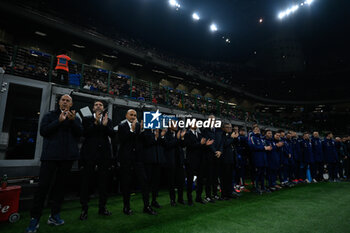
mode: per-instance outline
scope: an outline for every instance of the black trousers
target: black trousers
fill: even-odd
[[[251,181],[253,183],[255,182],[255,178],[256,174],[255,174],[256,172],[254,163],[252,158],[250,157],[248,160],[248,164],[247,169],[248,169]]]
[[[217,188],[219,183],[220,167],[221,167],[220,160],[218,158],[214,157],[212,160],[212,176],[211,180],[212,190],[212,196],[217,196]],[[222,183],[220,179],[220,186],[221,184],[222,186],[221,182]]]
[[[220,164],[220,160],[214,157],[214,156],[215,155],[210,152],[207,156],[206,160],[204,161],[203,162],[203,168],[202,177],[204,181],[206,197],[210,197],[218,195],[217,194],[217,187],[219,183],[218,178],[219,180]]]
[[[107,187],[109,179],[110,170],[111,164],[111,160],[97,160],[99,161],[91,160],[86,160],[81,163],[82,167],[81,168],[81,182],[80,201],[83,210],[87,210],[89,201],[90,191],[92,187],[91,185],[95,186],[91,181],[95,174],[95,169],[97,166],[97,175],[98,179],[97,180],[98,184],[99,196],[99,208],[101,209],[105,208],[107,201]]]
[[[256,167],[256,170],[255,175],[256,173],[255,181],[255,185],[256,189],[259,189],[259,185],[260,185],[260,189],[263,190],[265,189],[265,182],[266,172],[266,168],[264,167]]]
[[[51,198],[50,202],[51,206],[51,215],[54,215],[60,213],[62,203],[64,199],[64,192],[65,182],[70,172],[71,166],[72,168],[73,161],[42,161],[41,164],[39,178],[39,182],[37,190],[34,197],[33,205],[31,211],[31,217],[33,218],[40,219],[46,198],[51,188]]]
[[[197,178],[196,183],[197,183],[196,192],[196,200],[198,200],[202,198],[203,186],[204,180],[203,175],[205,170],[205,166],[197,166],[195,167],[190,164],[186,165],[187,185],[187,198],[189,203],[191,203],[193,200],[192,201],[193,182],[194,177],[196,174]]]
[[[315,162],[315,167],[316,179],[319,181],[321,181],[323,178],[324,165],[323,162]]]
[[[121,190],[123,197],[124,208],[130,208],[130,197],[134,179],[132,178],[136,177],[137,166],[138,165],[130,161],[126,161],[128,162],[121,162],[120,167],[120,180]]]
[[[295,178],[299,180],[300,179],[302,179],[301,170],[301,162],[299,161],[295,161],[293,167]]]
[[[178,194],[178,201],[183,201],[183,190],[185,181],[184,170],[183,166],[181,165],[170,165],[166,167],[166,168],[168,172],[168,183],[170,200],[175,201],[176,197],[175,190],[175,188],[177,188]]]
[[[328,163],[327,166],[327,167],[329,174],[329,178],[330,180],[334,180],[337,179],[337,171],[336,166],[337,166],[336,162],[332,163]]]
[[[349,158],[347,158],[342,161],[344,161],[344,165],[345,175],[348,180],[349,180],[349,167],[350,163],[349,162]]]
[[[339,173],[339,178],[344,178],[344,160],[342,159],[338,161],[337,164],[337,173]]]
[[[152,202],[156,201],[156,200],[158,196],[159,188],[159,184],[161,165],[159,164],[144,164],[139,167],[138,177],[139,175],[139,183],[140,181],[142,191],[144,206],[145,207],[149,206],[150,202],[149,201],[149,194],[151,191],[152,195]]]
[[[232,174],[233,170],[233,164],[221,162],[220,165],[220,176],[221,188],[222,192],[221,193],[222,197],[228,197],[232,195],[233,188],[232,185],[233,178]]]
[[[55,77],[53,81],[56,83],[63,85],[68,85],[69,83],[69,76],[67,71],[59,69],[55,70],[57,71],[57,77]]]

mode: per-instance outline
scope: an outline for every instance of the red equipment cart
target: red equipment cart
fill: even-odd
[[[19,206],[19,199],[21,190],[21,186],[9,186],[5,188],[0,188],[0,222],[7,221],[7,220],[12,223],[17,222],[20,218],[20,216],[18,212]]]

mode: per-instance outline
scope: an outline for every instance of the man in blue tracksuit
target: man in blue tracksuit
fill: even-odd
[[[248,138],[245,134],[244,128],[243,130],[242,127],[239,131],[239,135],[237,139],[238,141],[236,147],[238,168],[237,171],[238,175],[238,179],[237,184],[245,185],[245,176],[246,168],[248,161],[249,153],[248,142]]]
[[[269,185],[269,189],[272,191],[276,191],[276,189],[280,189],[280,187],[276,184],[277,174],[278,171],[280,167],[281,149],[282,145],[283,147],[283,142],[280,141],[280,134],[278,133],[275,134],[275,138],[273,138],[272,131],[268,129],[265,133],[265,142],[266,146],[271,146],[272,150],[266,152],[267,156],[268,165],[267,170]],[[275,141],[278,140],[278,142]]]
[[[333,139],[333,134],[330,132],[328,132],[323,142],[322,143],[324,155],[324,161],[327,165],[327,167],[329,174],[329,181],[336,181],[337,179],[337,174],[336,165],[338,161],[338,156],[335,143]]]
[[[250,147],[252,152],[252,156],[254,163],[256,173],[255,178],[255,185],[257,193],[261,194],[265,189],[264,181],[266,173],[267,162],[267,158],[266,151],[271,151],[273,147],[269,146],[266,146],[260,134],[260,128],[256,125],[253,129],[253,133],[250,137],[250,140],[248,141],[249,147]],[[260,188],[259,186],[260,183]]]
[[[292,158],[291,136],[291,134],[289,133],[287,133],[286,136],[287,137],[281,138],[281,140],[284,144],[282,148],[282,168],[283,180],[282,185],[287,185],[292,177],[291,176]]]
[[[307,168],[310,167],[311,177],[315,177],[315,173],[314,162],[315,162],[313,153],[312,148],[312,144],[309,135],[310,134],[306,132],[304,133],[303,134],[303,139],[301,142],[301,148],[303,159],[304,167],[302,176],[304,177],[306,176]],[[311,182],[311,180],[306,179],[306,182]]]
[[[345,168],[344,164],[346,163],[347,149],[345,145],[340,137],[336,137],[335,139],[335,143],[338,155],[337,172],[338,175],[339,173],[339,178],[342,180],[344,180],[344,168]]]
[[[303,176],[300,174],[302,174],[301,170],[302,160],[303,162],[301,150],[301,144],[300,146],[301,141],[298,137],[297,133],[293,131],[292,134],[292,146],[294,154],[294,165],[293,167],[295,178],[294,182],[300,182],[304,181],[302,179]]]
[[[319,137],[319,133],[315,131],[314,133],[313,131],[313,136],[311,140],[312,144],[313,152],[315,160],[315,177],[313,177],[314,180],[312,181],[321,181],[323,178],[323,153],[322,142],[320,138]]]
[[[287,135],[286,133],[286,138],[285,143],[289,149],[288,160],[288,172],[289,182],[293,182],[294,179],[295,181],[295,177],[294,170],[295,163],[294,156],[295,158],[295,153],[292,140],[292,131],[288,131]]]

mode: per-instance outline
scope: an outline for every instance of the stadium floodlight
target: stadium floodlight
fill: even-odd
[[[200,19],[200,15],[199,17],[198,13],[195,12],[192,14],[192,18],[197,21]]]
[[[213,32],[217,31],[218,29],[216,24],[212,23],[210,26],[210,30]]]
[[[286,15],[286,13],[284,12],[280,12],[278,16],[279,19],[283,19]]]
[[[304,4],[311,5],[311,3],[314,1],[312,0],[306,0],[304,3]]]
[[[293,12],[297,11],[299,8],[299,7],[300,6],[296,5],[292,7],[291,10]]]
[[[299,8],[299,5],[294,5],[293,7],[289,8],[286,10],[279,13],[278,16],[279,19],[282,19],[287,16],[291,14],[292,13],[296,12]]]
[[[169,0],[169,2],[170,6],[178,8],[180,8],[180,4],[175,0]]]

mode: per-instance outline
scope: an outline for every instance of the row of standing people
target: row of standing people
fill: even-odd
[[[49,189],[52,187],[51,204],[51,213],[47,222],[52,225],[63,225],[64,221],[60,216],[61,205],[64,195],[64,185],[74,161],[79,159],[81,172],[80,202],[82,207],[80,219],[85,221],[88,217],[90,181],[96,170],[98,174],[99,204],[98,214],[109,217],[112,213],[106,209],[109,174],[112,163],[112,152],[110,140],[117,134],[120,141],[118,153],[118,163],[120,167],[120,184],[123,197],[123,213],[127,215],[133,215],[130,203],[130,197],[134,182],[133,177],[137,177],[137,182],[141,187],[144,207],[142,212],[153,215],[158,214],[153,208],[161,208],[157,200],[161,167],[166,168],[168,180],[170,203],[172,207],[178,204],[185,204],[184,197],[184,187],[187,187],[187,205],[194,205],[192,194],[194,188],[193,181],[196,176],[196,196],[195,201],[201,204],[218,200],[229,200],[240,195],[232,188],[234,183],[244,184],[245,174],[245,167],[250,163],[251,176],[256,176],[255,184],[259,184],[264,178],[268,164],[269,153],[274,151],[267,139],[263,141],[255,127],[252,134],[246,137],[242,129],[239,133],[237,127],[233,132],[231,124],[225,123],[221,129],[215,128],[204,128],[200,130],[193,126],[186,130],[177,128],[173,126],[167,130],[159,130],[143,129],[143,124],[137,121],[137,114],[135,110],[131,109],[127,111],[125,120],[121,122],[115,130],[101,101],[95,101],[93,108],[93,116],[83,118],[82,122],[77,118],[74,110],[70,110],[73,104],[72,98],[68,95],[63,95],[59,101],[59,108],[46,114],[41,121],[40,132],[44,139],[42,154],[38,188],[35,194],[31,215],[31,220],[26,232],[36,232]],[[78,146],[81,136],[85,138],[80,152]],[[218,194],[218,186],[220,182],[221,195]],[[204,188],[206,198],[201,197]],[[177,201],[175,191],[177,189]],[[302,151],[302,144],[299,143]],[[263,183],[261,189],[264,189]]]
[[[266,130],[264,136],[261,135],[259,126],[254,126],[253,131],[249,134],[248,143],[252,154],[252,158],[256,173],[255,178],[255,185],[257,192],[261,193],[265,191],[274,191],[281,188],[276,182],[278,177],[282,186],[291,186],[300,182],[314,182],[323,181],[327,168],[328,180],[332,181],[336,181],[340,178],[346,178],[348,171],[347,148],[350,145],[347,141],[345,145],[338,137],[335,141],[331,132],[326,133],[325,139],[321,140],[318,132],[314,132],[311,138],[308,132],[303,133],[302,137],[298,137],[296,132],[290,131],[286,133],[282,130],[273,134],[271,130]],[[268,187],[265,186],[265,181],[268,181]]]

